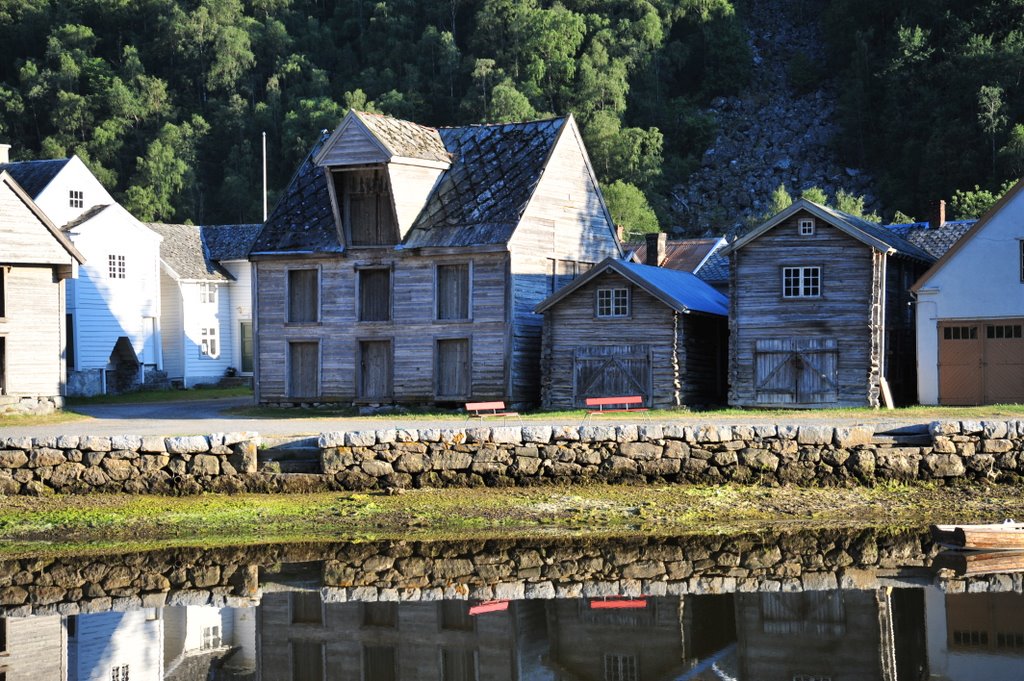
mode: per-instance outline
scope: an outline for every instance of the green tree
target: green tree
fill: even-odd
[[[811,201],[820,205],[828,205],[828,198],[824,190],[816,186],[812,186],[802,191],[801,198]]]
[[[655,233],[660,231],[659,222],[644,193],[634,185],[618,180],[603,188],[603,194],[610,213],[616,225],[622,227],[627,241],[635,241],[648,233]]]
[[[1015,184],[1015,180],[1009,180],[994,191],[980,188],[977,184],[972,190],[957,190],[952,196],[950,203],[952,218],[957,219],[966,219],[979,218],[983,215]]]
[[[781,212],[793,204],[793,199],[787,190],[784,183],[781,183],[770,195],[768,206],[764,217],[767,219]]]
[[[978,90],[978,121],[984,133],[989,137],[991,148],[991,154],[992,172],[995,173],[997,156],[996,147],[996,136],[1005,126],[1007,122],[1006,108],[1003,98],[1003,91],[1001,87],[984,85]]]

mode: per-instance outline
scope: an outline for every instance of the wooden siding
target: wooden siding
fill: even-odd
[[[159,618],[150,619],[152,608],[125,612],[112,612],[77,615],[76,636],[68,638],[68,678],[93,681],[106,681],[111,678],[111,667],[128,665],[131,681],[161,681],[163,677],[163,623]]]
[[[231,297],[229,293],[229,283],[221,283],[217,285],[216,304],[202,302],[200,295],[200,284],[193,282],[180,283],[184,314],[184,338],[185,380],[187,388],[202,383],[214,383],[224,376],[228,367],[233,366],[231,348],[235,345],[236,325],[231,324]],[[217,328],[217,339],[218,353],[216,357],[204,356],[201,351],[203,328]]]
[[[835,339],[838,346],[838,402],[832,406],[877,406],[877,397],[880,279],[884,256],[818,219],[814,235],[802,236],[798,234],[798,220],[808,214],[801,212],[733,253],[731,257],[730,316],[730,404],[742,406],[761,406],[784,403],[794,406],[824,406],[819,404],[796,404],[789,400],[758,398],[755,388],[755,347],[758,340],[783,339]],[[816,298],[782,298],[782,268],[787,266],[821,266],[821,295]]]
[[[320,165],[325,166],[341,166],[382,163],[389,161],[390,155],[385,153],[369,132],[361,124],[350,118],[349,123],[332,142],[322,159]]]
[[[32,264],[71,265],[73,259],[66,249],[62,246],[48,229],[12,189],[4,184],[0,186],[0,246],[0,264]]]
[[[435,402],[435,344],[438,338],[469,338],[472,351],[472,399],[509,399],[505,389],[505,360],[508,326],[505,321],[506,253],[463,253],[455,255],[420,255],[387,249],[361,249],[353,257],[296,260],[276,259],[256,262],[257,275],[259,394],[260,401],[286,401],[285,361],[288,341],[318,341],[321,345],[321,401],[358,401],[358,365],[361,342],[384,340],[393,342],[393,401],[423,403]],[[435,264],[472,264],[472,321],[435,321]],[[309,324],[284,324],[285,279],[288,268],[320,265],[322,294],[321,321]],[[391,268],[391,317],[390,321],[358,322],[357,295],[357,271],[369,267]]]
[[[38,397],[42,396],[51,397],[63,394],[65,375],[64,355],[65,351],[64,285],[55,278],[54,267],[11,266],[5,274],[6,316],[0,319],[0,337],[5,339],[5,376],[6,394],[11,395]]]
[[[409,230],[425,204],[427,199],[443,170],[435,168],[394,163],[389,163],[387,169],[390,180],[390,187],[399,189],[392,192],[395,213],[397,217],[400,238],[404,239]]]
[[[161,291],[161,316],[160,320],[163,363],[163,370],[167,373],[169,380],[183,380],[185,375],[183,307],[181,297],[181,291],[176,280],[161,271],[160,279]]]
[[[916,303],[909,290],[913,283],[928,269],[925,264],[904,258],[888,257],[886,265],[885,315],[885,373],[895,402],[900,405],[915,404],[917,400],[916,319],[914,307]]]
[[[59,616],[36,616],[32,617],[12,617],[4,618],[7,645],[6,654],[0,657],[0,673],[5,674],[6,681],[63,681],[68,678],[66,666],[65,644],[63,626],[63,618]]]

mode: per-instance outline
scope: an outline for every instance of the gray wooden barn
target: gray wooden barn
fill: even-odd
[[[451,403],[491,399],[520,404],[538,403],[541,318],[532,309],[556,287],[608,256],[621,256],[621,250],[578,129],[571,116],[533,122],[434,129],[380,115],[352,111],[332,134],[320,140],[301,166],[253,245],[256,358],[255,391],[261,403],[352,402],[362,404],[407,403]]]
[[[934,259],[930,253],[875,223],[801,199],[761,225],[747,232],[721,251],[730,258],[729,404],[740,406],[836,407],[841,406],[880,406],[882,377],[886,379],[897,403],[913,402],[915,393],[914,323],[909,287]]]
[[[684,405],[721,403],[725,396],[728,299],[691,273],[608,258],[542,302],[535,310],[545,315],[542,357],[542,403],[545,408],[568,409],[584,406],[586,398],[641,395],[648,406],[662,408]],[[650,251],[653,262],[658,262],[657,251]]]

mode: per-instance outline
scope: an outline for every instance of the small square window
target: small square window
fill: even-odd
[[[209,358],[215,358],[219,357],[218,329],[215,327],[206,327],[201,329],[201,356]]]
[[[84,192],[80,190],[69,190],[69,206],[73,208],[84,208]]]
[[[213,283],[199,283],[200,303],[205,304],[217,304],[218,285]]]
[[[791,298],[819,297],[821,293],[821,267],[800,267],[784,267],[782,272],[783,278],[783,298]]]
[[[597,302],[596,307],[597,317],[602,318],[619,318],[628,317],[630,312],[630,301],[628,288],[597,289]]]
[[[815,232],[815,222],[813,218],[804,218],[799,220],[799,231],[800,235],[807,236],[813,235]]]
[[[116,255],[112,254],[108,256],[108,266],[109,278],[116,279],[126,279],[126,257],[123,255]]]

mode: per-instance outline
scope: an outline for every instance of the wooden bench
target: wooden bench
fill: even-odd
[[[467,413],[467,420],[471,418],[478,418],[482,419],[486,418],[499,417],[503,418],[514,417],[521,418],[518,412],[507,410],[504,401],[493,401],[491,402],[473,402],[465,404],[465,409]]]
[[[590,398],[586,398],[585,403],[587,410],[584,421],[592,415],[597,414],[632,412],[644,412],[649,411],[647,407],[643,406],[644,398],[639,395],[633,395],[629,396],[619,396]]]

